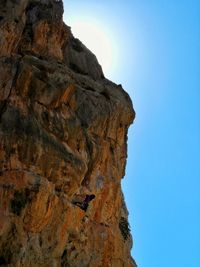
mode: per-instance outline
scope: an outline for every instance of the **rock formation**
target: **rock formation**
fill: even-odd
[[[63,11],[62,0],[0,0],[0,7],[0,266],[33,267],[65,267],[132,267],[136,266],[130,255],[132,241],[127,218],[128,214],[121,189],[121,180],[124,175],[127,154],[127,130],[134,118],[134,111],[129,97],[122,87],[106,79],[96,58],[79,40],[73,37],[69,27],[64,24],[62,19]]]

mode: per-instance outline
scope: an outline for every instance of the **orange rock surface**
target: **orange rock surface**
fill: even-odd
[[[128,214],[121,189],[121,180],[124,176],[127,153],[127,130],[134,118],[134,112],[130,98],[121,86],[106,79],[96,58],[79,40],[73,37],[69,27],[65,25],[62,19],[63,11],[62,1],[48,0],[2,0],[0,4],[0,216],[0,266],[35,267],[39,266],[50,267],[136,267],[135,263],[130,254],[132,243],[128,222]]]

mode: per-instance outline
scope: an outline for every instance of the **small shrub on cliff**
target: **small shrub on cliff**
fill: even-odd
[[[126,218],[122,217],[121,216],[119,224],[119,228],[124,239],[126,241],[130,235],[130,229],[129,224]]]

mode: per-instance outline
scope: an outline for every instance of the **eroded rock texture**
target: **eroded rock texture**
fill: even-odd
[[[64,24],[62,19],[63,9],[62,1],[48,0],[1,0],[0,5],[0,266],[49,267],[59,266],[66,267],[132,267],[136,265],[130,256],[130,251],[132,243],[127,220],[127,211],[123,198],[120,182],[124,174],[127,152],[126,143],[128,127],[134,118],[134,112],[129,97],[120,85],[115,84],[105,78],[95,56],[77,39],[73,37],[69,27]]]

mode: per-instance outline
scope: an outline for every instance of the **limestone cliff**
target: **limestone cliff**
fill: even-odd
[[[49,267],[65,266],[76,267],[132,267],[136,265],[130,255],[132,243],[127,218],[128,214],[121,189],[121,180],[124,175],[127,154],[127,130],[134,118],[134,111],[129,97],[122,87],[106,79],[96,58],[79,40],[73,37],[69,27],[64,24],[62,19],[63,9],[62,0],[0,0],[0,7],[0,266]]]

